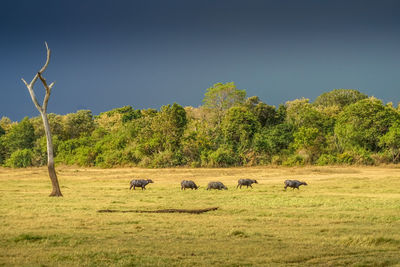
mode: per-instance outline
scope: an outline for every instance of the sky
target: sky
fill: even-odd
[[[206,90],[215,83],[235,82],[238,89],[245,89],[248,97],[256,95],[265,103],[276,106],[287,101],[303,97],[313,100],[322,93],[341,88],[358,90],[369,95],[397,105],[400,100],[400,1],[396,0],[208,0],[68,0],[3,0],[0,10],[0,117],[6,116],[15,121],[39,115],[21,78],[29,82],[45,62],[46,55],[45,40],[52,51],[52,57],[44,76],[49,83],[55,81],[48,107],[48,113],[66,114],[89,108],[95,115],[119,107],[130,105],[136,109],[158,108],[175,102],[183,106],[201,106]],[[43,86],[37,81],[35,91],[41,103],[44,93]]]

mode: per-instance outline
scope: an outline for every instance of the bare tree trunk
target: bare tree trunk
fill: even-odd
[[[47,114],[43,113],[41,113],[42,118],[46,135],[47,143],[47,153],[48,159],[47,163],[50,179],[52,183],[52,191],[50,195],[51,196],[62,196],[62,194],[59,185],[58,180],[55,169],[53,148],[52,139],[51,133],[48,121]]]
[[[50,179],[52,183],[52,193],[48,196],[55,196],[59,197],[62,196],[58,181],[57,175],[55,170],[54,161],[54,157],[52,139],[50,128],[47,116],[47,106],[50,95],[54,82],[49,85],[48,86],[46,80],[41,76],[47,67],[50,59],[51,52],[48,47],[47,43],[45,43],[47,51],[47,59],[45,64],[40,70],[34,77],[29,85],[22,77],[22,81],[23,81],[27,87],[30,94],[32,100],[35,106],[40,113],[43,121],[46,138],[47,142],[48,168]],[[41,80],[46,91],[42,106],[37,102],[36,96],[34,92],[33,87],[35,83],[38,78]]]

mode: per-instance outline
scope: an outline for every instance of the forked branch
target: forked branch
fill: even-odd
[[[42,113],[42,112],[46,112],[47,108],[47,103],[50,96],[51,90],[54,84],[54,82],[49,85],[48,86],[46,81],[42,76],[42,74],[46,69],[49,63],[51,54],[51,50],[49,48],[47,44],[47,42],[45,42],[47,53],[46,61],[42,68],[39,71],[34,77],[30,83],[28,84],[22,77],[21,79],[27,87],[33,102],[38,110]],[[40,78],[46,90],[46,94],[44,98],[43,105],[43,106],[40,105],[37,100],[35,93],[33,89],[34,85],[38,78]]]
[[[43,84],[44,88],[45,88],[46,92],[43,102],[43,109],[46,113],[47,109],[47,105],[51,92],[51,88],[53,87],[54,83],[54,82],[49,85],[47,85],[47,83],[45,79],[41,74],[42,73],[38,72],[38,75]]]

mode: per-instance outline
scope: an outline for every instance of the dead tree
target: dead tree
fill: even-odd
[[[47,142],[47,151],[48,161],[47,163],[50,179],[52,183],[52,191],[50,196],[55,196],[59,197],[62,196],[57,177],[54,164],[54,157],[52,139],[51,133],[48,120],[47,113],[47,106],[51,91],[52,87],[54,86],[54,82],[48,85],[46,81],[42,75],[46,69],[49,63],[51,52],[48,46],[46,41],[45,43],[47,51],[47,57],[46,61],[44,65],[34,77],[29,84],[22,78],[22,80],[25,84],[30,94],[32,100],[37,109],[40,113],[43,121]],[[38,78],[40,79],[46,91],[42,106],[38,103],[33,87]]]

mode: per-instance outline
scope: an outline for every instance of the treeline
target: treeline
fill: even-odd
[[[303,98],[290,101],[277,107],[266,104],[255,96],[247,98],[246,91],[237,89],[234,83],[218,83],[207,90],[201,107],[183,107],[177,104],[162,106],[160,110],[150,109],[136,110],[129,106],[115,109],[94,116],[90,110],[80,110],[75,113],[65,115],[49,114],[49,120],[53,137],[56,163],[71,165],[109,167],[122,166],[163,167],[180,166],[205,167],[250,166],[272,164],[290,166],[300,165],[361,164],[370,165],[377,164],[398,163],[400,152],[400,109],[390,103],[385,104],[380,100],[351,89],[338,89],[322,94],[313,102]],[[44,131],[40,117],[25,118],[19,122],[12,122],[5,116],[0,121],[0,164],[9,167],[45,166],[47,159]]]

